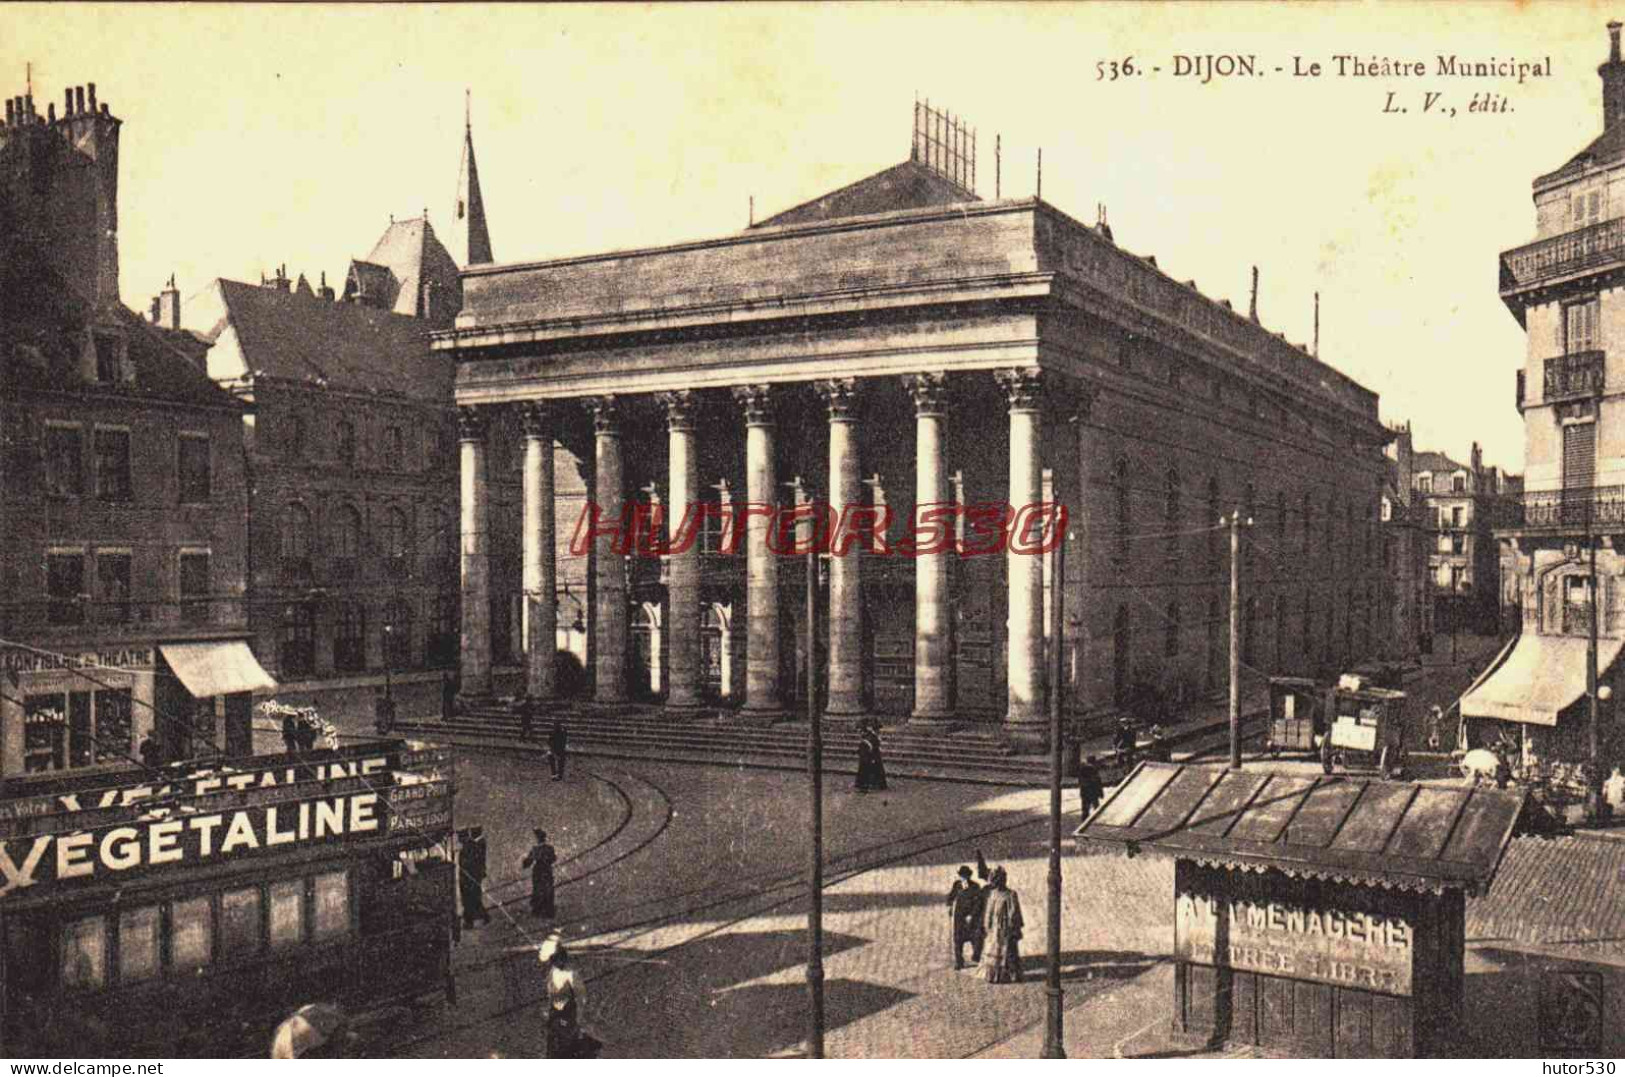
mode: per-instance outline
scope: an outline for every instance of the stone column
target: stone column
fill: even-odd
[[[746,562],[746,677],[744,711],[758,713],[777,711],[781,706],[780,663],[779,559],[767,547],[767,536],[774,523],[771,518],[753,515],[748,517],[743,540]],[[735,386],[734,396],[744,411],[746,422],[746,503],[753,506],[778,505],[775,468],[775,424],[769,387],[765,385]]]
[[[685,549],[668,555],[667,607],[664,627],[669,639],[667,678],[667,705],[676,708],[692,708],[700,704],[701,562],[701,540],[696,517],[694,541]],[[669,482],[667,534],[675,538],[687,515],[699,512],[698,467],[693,413],[696,403],[692,390],[659,393],[659,400],[667,409]]]
[[[914,558],[915,586],[914,720],[944,720],[952,715],[952,665],[947,552],[919,553]],[[946,374],[916,374],[904,378],[916,405],[916,522],[923,508],[950,500],[943,460],[944,423],[948,391]],[[940,526],[951,526],[946,520]]]
[[[554,438],[549,404],[536,402],[524,404],[521,413],[525,436],[523,484],[523,587],[526,613],[527,691],[532,698],[551,699],[556,694],[555,677],[556,627],[557,623],[556,580]]]
[[[627,700],[628,591],[625,556],[614,551],[615,536],[603,533],[595,541],[595,603],[593,614],[595,701],[602,703],[619,703]],[[619,399],[611,394],[590,399],[595,431],[595,498],[601,527],[621,520],[624,506],[624,472],[622,454]]]
[[[489,700],[491,693],[490,600],[489,587],[489,502],[487,485],[486,444],[489,417],[486,408],[458,407],[458,423],[460,446],[460,535],[461,589],[460,697],[475,703]]]
[[[855,545],[845,557],[830,556],[826,713],[837,716],[863,713],[862,600],[860,549]],[[837,517],[847,505],[860,503],[862,496],[856,408],[856,379],[836,379],[816,383],[829,411],[829,504]]]
[[[1043,558],[1010,551],[1007,555],[1008,618],[1007,627],[1007,722],[1014,724],[1043,723],[1046,719],[1043,574]],[[1041,373],[1036,367],[998,371],[995,376],[1006,391],[1009,402],[1009,480],[1008,501],[1015,510],[1041,501],[1041,422],[1040,407]]]

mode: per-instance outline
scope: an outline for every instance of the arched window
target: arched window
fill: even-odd
[[[306,562],[310,555],[310,543],[311,519],[308,510],[299,504],[291,504],[285,508],[282,519],[281,536],[281,557],[288,562]]]
[[[425,642],[426,651],[425,660],[430,665],[443,666],[456,664],[458,656],[458,646],[457,599],[455,595],[445,593],[436,596],[428,636]]]
[[[1177,602],[1170,602],[1167,607],[1165,615],[1165,630],[1164,651],[1165,657],[1175,657],[1179,653],[1180,635],[1180,620],[1181,616],[1180,607]]]
[[[336,426],[335,445],[338,459],[340,463],[351,466],[355,465],[357,454],[357,444],[355,427],[348,420],[340,420]]]
[[[407,547],[407,521],[404,512],[398,508],[392,506],[386,508],[379,519],[378,532],[379,549],[386,559],[397,561],[404,559]]]
[[[413,613],[411,605],[399,598],[390,603],[386,609],[384,627],[384,656],[386,665],[393,669],[407,668],[411,663],[413,632]]]
[[[308,675],[314,671],[314,611],[309,603],[295,603],[285,607],[279,629],[278,650],[279,671],[284,677]]]
[[[1167,542],[1167,557],[1172,560],[1177,560],[1180,555],[1181,538],[1179,532],[1181,525],[1181,502],[1180,475],[1177,467],[1169,467],[1165,477],[1165,529],[1168,533]]]
[[[348,505],[341,505],[334,510],[330,521],[328,539],[328,555],[335,559],[353,559],[359,556],[361,536],[361,519],[359,511]]]
[[[344,602],[338,606],[334,629],[334,667],[341,671],[360,671],[366,668],[365,642],[366,628],[365,608],[358,602]]]
[[[1117,557],[1120,561],[1128,558],[1131,522],[1131,502],[1128,481],[1128,465],[1126,459],[1119,457],[1114,465],[1113,480],[1116,508],[1116,519],[1118,536]]]
[[[1113,698],[1116,705],[1121,706],[1126,702],[1129,686],[1129,666],[1132,656],[1132,629],[1129,610],[1126,604],[1120,604],[1114,617],[1113,636],[1114,645],[1113,678]]]

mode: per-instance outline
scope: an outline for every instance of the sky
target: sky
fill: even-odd
[[[526,261],[722,235],[770,214],[907,158],[915,95],[951,109],[978,130],[979,192],[993,196],[994,133],[1002,139],[1001,194],[1034,194],[1037,150],[1043,148],[1043,199],[1089,223],[1103,203],[1119,245],[1245,310],[1251,265],[1260,266],[1260,319],[1299,344],[1311,340],[1315,292],[1322,294],[1320,357],[1380,394],[1383,419],[1412,422],[1417,445],[1464,458],[1476,439],[1490,464],[1521,470],[1524,432],[1514,404],[1514,373],[1525,361],[1525,335],[1497,297],[1498,254],[1534,238],[1530,180],[1562,164],[1601,131],[1600,80],[1612,9],[1592,4],[1348,3],[1314,4],[887,4],[807,6],[0,5],[0,95],[20,94],[31,62],[37,107],[62,100],[62,87],[92,82],[122,121],[119,251],[123,300],[140,311],[173,273],[184,296],[220,277],[254,281],[278,265],[341,285],[350,258],[365,256],[393,216],[423,213],[444,233],[452,222],[467,91],[495,259]],[[1551,78],[1455,78],[1435,74],[1438,57],[1551,60]],[[1210,81],[1174,76],[1179,55],[1252,54],[1263,74]],[[1425,62],[1425,77],[1336,75],[1335,54]],[[1510,111],[1469,114],[1474,93],[1503,94]],[[1133,60],[1137,76],[1099,78],[1111,61]],[[1323,66],[1321,77],[1293,77],[1297,57]],[[1423,93],[1444,95],[1424,113]]]

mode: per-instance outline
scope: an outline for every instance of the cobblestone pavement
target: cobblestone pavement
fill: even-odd
[[[805,779],[781,772],[581,760],[564,783],[547,782],[540,761],[475,752],[459,764],[458,825],[481,821],[491,836],[492,892],[510,914],[466,934],[457,952],[460,1006],[426,1009],[395,1038],[394,1051],[428,1057],[531,1056],[540,1050],[539,970],[532,947],[548,926],[529,918],[517,866],[534,824],[548,827],[560,849],[560,925],[582,956],[588,984],[588,1019],[615,1057],[759,1057],[800,1053],[805,1033]],[[828,1054],[832,1057],[1032,1056],[1040,1043],[1044,1013],[1046,792],[900,781],[886,794],[859,796],[835,778],[826,787],[825,956]],[[1534,1054],[1535,987],[1547,970],[1600,970],[1611,985],[1625,976],[1625,842],[1575,836],[1514,839],[1491,892],[1468,903],[1468,1025],[1476,1029],[1471,1049],[1493,1054]],[[1163,859],[1067,851],[1062,932],[1069,1055],[1163,1054],[1170,990],[1172,867]],[[943,898],[959,863],[973,863],[977,851],[1007,868],[1024,905],[1027,983],[995,986],[951,967]],[[1075,789],[1067,790],[1068,832],[1077,822]]]

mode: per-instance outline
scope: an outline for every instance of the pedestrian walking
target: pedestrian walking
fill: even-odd
[[[984,897],[983,925],[984,941],[981,969],[983,978],[990,983],[1021,982],[1022,976],[1019,943],[1023,935],[1023,918],[1018,894],[1008,887],[1006,870],[1001,866],[993,869]]]
[[[882,791],[888,789],[878,722],[871,718],[865,720],[861,728],[858,749],[858,765],[854,788],[857,792]]]
[[[158,769],[162,764],[162,751],[153,735],[149,734],[143,738],[139,748],[139,755],[143,766],[149,769]]]
[[[299,751],[309,752],[314,750],[318,734],[316,724],[306,716],[300,716],[296,724]]]
[[[549,760],[552,772],[552,781],[563,781],[568,750],[568,732],[560,719],[554,718],[549,734]]]
[[[517,700],[517,708],[520,725],[520,736],[522,740],[528,741],[531,737],[536,707],[534,701],[528,692],[528,688],[522,687]]]
[[[536,827],[533,831],[535,843],[522,862],[522,868],[530,867],[532,891],[530,902],[531,914],[553,920],[556,916],[554,866],[557,860],[556,849],[548,842],[546,830]]]
[[[966,944],[971,945],[971,963],[976,964],[981,961],[983,945],[982,921],[983,907],[983,889],[973,880],[970,866],[960,866],[958,876],[949,892],[947,901],[951,925],[953,965],[956,970],[964,969],[963,952]]]
[[[299,724],[294,713],[290,712],[283,715],[281,734],[285,747],[286,754],[295,754],[300,748],[300,739]]]
[[[480,825],[469,828],[462,841],[458,876],[463,908],[463,921],[465,928],[472,928],[476,922],[490,923],[492,918],[483,905],[483,883],[487,874],[487,844]]]
[[[603,1044],[583,1028],[585,1001],[584,981],[576,968],[573,956],[563,943],[561,935],[555,932],[544,941],[538,951],[539,958],[546,968],[548,1005],[545,1044],[547,1058],[596,1058]]]
[[[1085,755],[1078,767],[1078,783],[1083,816],[1086,820],[1104,799],[1104,785],[1095,755]]]
[[[454,715],[457,690],[456,683],[451,673],[443,674],[441,689],[441,712],[443,721],[450,721]]]

